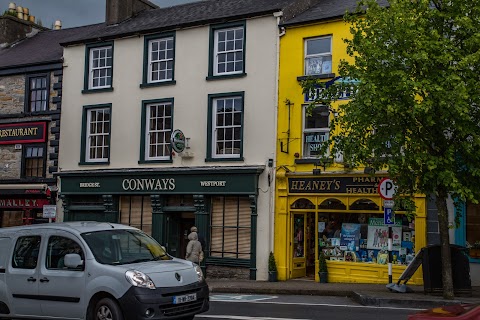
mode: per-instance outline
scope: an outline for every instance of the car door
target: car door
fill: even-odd
[[[6,278],[7,290],[7,294],[11,303],[11,312],[17,316],[41,316],[40,300],[38,300],[38,271],[39,255],[42,248],[42,238],[40,234],[20,234],[16,239],[12,257],[9,257],[8,270]]]
[[[86,303],[84,295],[85,291],[85,249],[82,244],[76,236],[66,231],[52,231],[48,235],[48,239],[46,239],[46,252],[44,261],[42,261],[39,270],[39,293],[42,298],[41,303],[42,315],[48,317],[55,317],[63,319],[82,319],[86,313]],[[70,253],[76,253],[80,255],[84,264],[76,268],[68,268],[63,263],[64,256]]]

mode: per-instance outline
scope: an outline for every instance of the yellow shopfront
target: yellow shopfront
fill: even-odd
[[[326,256],[328,268],[328,282],[361,283],[388,283],[387,249],[388,235],[388,226],[384,225],[384,214],[383,200],[377,192],[377,184],[384,176],[373,177],[357,174],[345,175],[324,174],[320,175],[290,175],[278,171],[277,199],[275,227],[275,251],[278,262],[278,275],[280,280],[305,277],[319,281],[319,270],[318,259],[320,251]],[[393,279],[395,283],[417,251],[426,245],[426,226],[425,197],[419,196],[414,199],[417,207],[415,219],[410,221],[403,213],[397,212],[392,230],[393,246]],[[407,283],[412,284],[422,284],[421,269]]]

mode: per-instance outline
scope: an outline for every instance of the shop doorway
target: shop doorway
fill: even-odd
[[[175,257],[180,258],[185,258],[186,252],[186,247],[188,243],[188,235],[190,232],[190,228],[195,225],[195,216],[193,212],[174,212],[167,215],[166,234],[166,242],[165,246],[168,253]]]
[[[292,216],[292,244],[291,251],[293,256],[292,263],[292,278],[299,278],[304,277],[315,278],[315,229],[315,215],[314,211],[309,213],[294,213]]]

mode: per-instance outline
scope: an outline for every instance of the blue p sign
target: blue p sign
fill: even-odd
[[[387,225],[394,225],[395,221],[395,215],[392,209],[393,208],[384,208],[384,224]]]

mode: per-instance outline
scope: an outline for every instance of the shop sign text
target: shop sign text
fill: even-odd
[[[42,208],[44,204],[45,205],[49,203],[47,199],[0,199],[0,208]]]
[[[123,179],[122,186],[123,190],[128,191],[128,190],[135,191],[168,190],[175,190],[175,179],[171,178],[167,179],[150,179],[144,178],[142,179]]]
[[[383,177],[321,177],[317,178],[289,178],[289,193],[334,193],[357,194],[377,194],[377,185]]]
[[[32,122],[30,123],[0,124],[0,144],[17,144],[45,142],[46,136],[46,122]]]
[[[225,187],[226,185],[226,181],[200,181],[200,185],[203,187]]]

